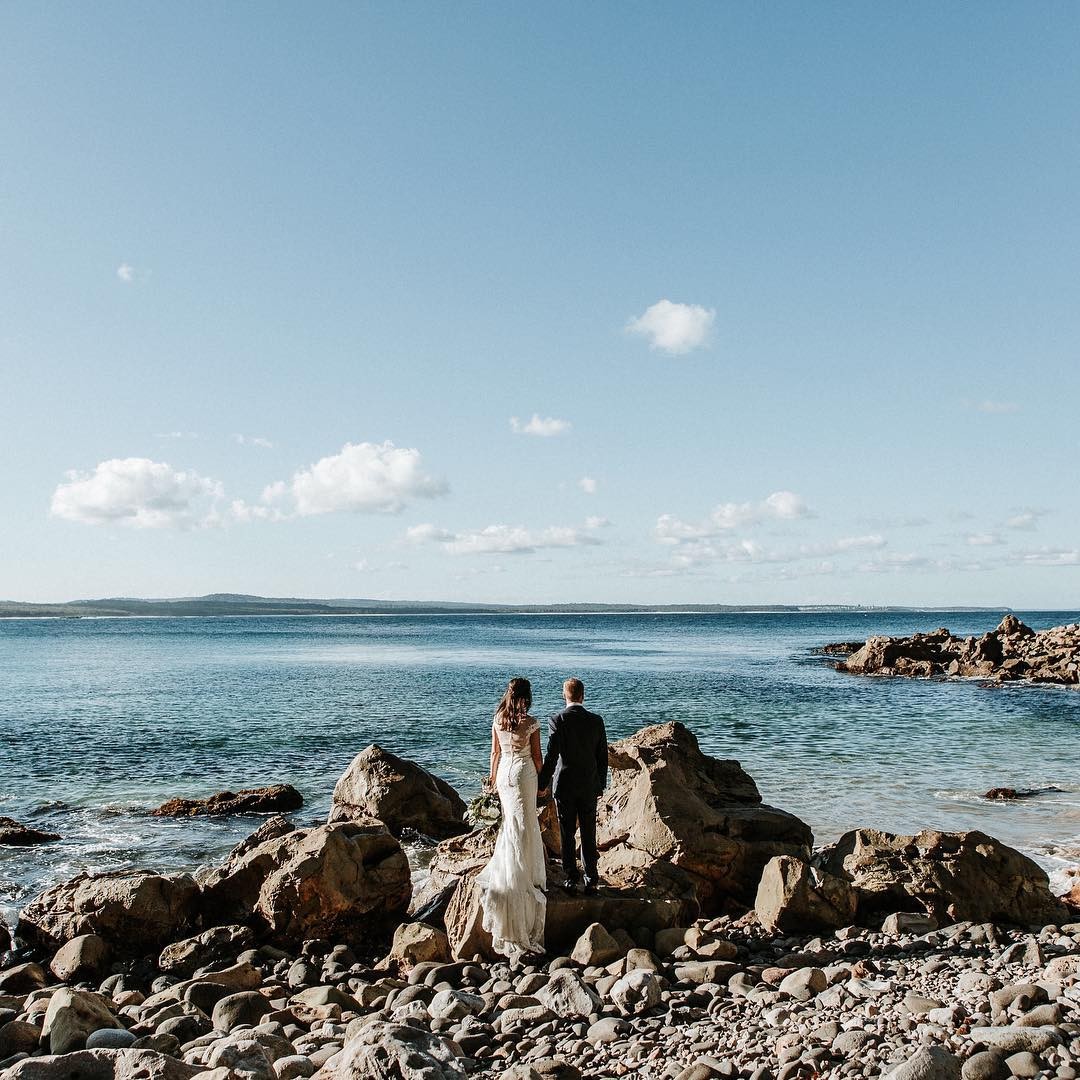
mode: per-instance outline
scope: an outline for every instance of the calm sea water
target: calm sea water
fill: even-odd
[[[301,824],[325,817],[333,784],[355,753],[372,741],[419,762],[471,797],[486,770],[491,712],[509,675],[524,674],[533,679],[537,715],[560,708],[560,682],[571,673],[585,679],[589,705],[604,715],[612,738],[670,719],[685,722],[710,754],[739,758],[769,801],[809,821],[820,844],[853,827],[982,829],[1026,851],[1055,873],[1080,859],[1080,692],[1068,689],[865,679],[839,674],[811,650],[825,643],[946,626],[958,633],[982,633],[999,621],[988,614],[931,613],[536,616],[474,616],[32,620],[0,621],[0,813],[62,834],[62,842],[33,849],[0,848],[0,914],[8,918],[34,891],[81,870],[142,866],[191,869],[219,857],[258,824],[257,819],[176,821],[147,817],[147,811],[170,796],[204,796],[216,790],[291,781],[306,797]],[[1064,791],[1015,804],[989,803],[978,795],[993,786],[1058,787]],[[1078,612],[1020,613],[1037,629],[1079,619]]]

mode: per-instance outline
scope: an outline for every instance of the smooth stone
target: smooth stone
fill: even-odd
[[[1005,1063],[1012,1076],[1029,1079],[1037,1076],[1042,1070],[1042,1063],[1035,1055],[1027,1051],[1021,1051],[1006,1058]]]
[[[223,998],[214,1006],[212,1016],[213,1027],[219,1031],[227,1032],[241,1025],[255,1026],[272,1008],[268,1000],[260,993],[253,991],[242,991]]]
[[[964,1062],[962,1069],[962,1080],[1008,1080],[1010,1072],[1001,1053],[995,1050],[976,1052]]]
[[[1061,1030],[1055,1027],[1023,1027],[1009,1025],[999,1027],[985,1026],[973,1027],[969,1034],[971,1041],[977,1045],[983,1045],[997,1049],[1005,1054],[1026,1051],[1037,1054],[1062,1041]]]
[[[301,1080],[312,1075],[316,1068],[309,1059],[301,1054],[290,1054],[286,1057],[280,1057],[273,1064],[274,1075],[280,1080]]]
[[[789,995],[797,1000],[806,1001],[827,989],[828,985],[828,980],[822,969],[810,967],[795,970],[781,981],[778,988],[780,992]]]
[[[888,1080],[960,1080],[962,1067],[960,1059],[940,1046],[925,1046],[916,1051],[912,1056],[892,1070],[888,1075]]]
[[[131,1047],[137,1040],[137,1036],[132,1032],[124,1029],[110,1028],[104,1028],[91,1032],[86,1039],[85,1048],[89,1050],[98,1049],[112,1049],[116,1050]]]

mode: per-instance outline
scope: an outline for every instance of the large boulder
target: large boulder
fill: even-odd
[[[857,893],[848,880],[814,868],[807,861],[789,856],[777,856],[766,865],[759,884],[754,907],[758,919],[766,929],[792,933],[820,930],[835,930],[853,923],[856,915]]]
[[[226,864],[202,876],[204,920],[211,923],[249,922],[260,935],[275,942],[295,944],[311,938],[323,938],[363,948],[384,944],[407,908],[412,891],[408,861],[399,843],[380,822],[369,820],[287,831],[246,849],[242,844]]]
[[[45,1013],[40,1041],[54,1054],[64,1054],[85,1048],[87,1037],[96,1030],[122,1028],[112,1014],[104,998],[97,994],[60,987],[52,993]]]
[[[384,823],[392,834],[399,837],[408,830],[438,840],[469,832],[469,826],[465,823],[466,804],[451,786],[413,762],[400,758],[373,743],[358,754],[335,785],[328,823],[374,818]]]
[[[454,1045],[437,1035],[418,1027],[402,1024],[375,1021],[364,1025],[339,1053],[330,1058],[314,1075],[314,1080],[371,1080],[376,1077],[389,1080],[465,1080],[466,1075]]]
[[[81,935],[94,934],[106,941],[115,955],[130,956],[157,951],[166,943],[183,936],[191,927],[198,914],[199,887],[190,875],[164,875],[145,870],[125,870],[96,874],[83,874],[54,886],[42,893],[21,912],[17,930],[20,937],[32,944],[54,949]]]
[[[957,921],[996,922],[1026,926],[1059,923],[1068,916],[1065,907],[1050,892],[1047,874],[1027,856],[980,832],[948,833],[926,830],[911,837],[865,829],[850,832],[814,857],[819,869],[850,882],[858,894],[860,919],[901,911],[924,910],[942,925]]]
[[[153,816],[182,817],[266,813],[282,814],[299,810],[303,805],[303,797],[292,785],[280,784],[261,788],[219,792],[203,799],[172,798],[152,811]]]
[[[11,948],[12,943],[10,933],[6,925],[0,921],[0,953],[7,951]]]
[[[188,1065],[170,1056],[149,1050],[140,1049],[102,1050],[80,1051],[63,1055],[27,1058],[8,1069],[3,1075],[5,1080],[188,1080],[203,1071],[201,1066]]]
[[[716,759],[700,751],[696,738],[680,722],[651,726],[609,746],[610,781],[598,808],[599,871],[604,881],[629,889],[658,890],[661,895],[690,898],[704,914],[717,912],[729,898],[752,904],[763,868],[770,859],[783,854],[808,860],[813,837],[808,825],[790,813],[763,804],[757,785],[736,761]]]

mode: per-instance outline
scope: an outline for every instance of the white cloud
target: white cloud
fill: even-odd
[[[122,262],[117,268],[116,273],[118,279],[127,284],[133,283],[135,276],[135,268],[126,262]]]
[[[289,516],[278,508],[264,503],[249,503],[241,499],[231,501],[229,512],[231,519],[240,523],[249,523],[255,521],[279,521],[286,520]]]
[[[825,546],[827,553],[841,553],[847,551],[862,549],[872,549],[884,547],[887,542],[884,537],[879,534],[870,534],[858,536],[841,538]]]
[[[51,511],[54,516],[77,522],[98,525],[118,524],[141,528],[189,528],[217,522],[216,502],[224,496],[220,483],[191,472],[174,470],[170,465],[143,458],[110,459],[99,463],[92,473],[69,472],[67,481],[58,486],[52,496]]]
[[[592,476],[582,476],[579,481],[579,486],[584,493],[591,495],[596,493],[597,489],[597,482]]]
[[[154,437],[158,439],[167,440],[192,440],[200,438],[198,433],[189,431],[178,431],[156,433]]]
[[[1030,565],[1051,566],[1080,566],[1080,549],[1058,549],[1044,548],[1036,551],[1025,552],[1021,556],[1023,563]]]
[[[586,517],[585,526],[587,529],[592,530],[603,528],[610,527],[612,523],[608,518],[597,515]]]
[[[656,536],[662,542],[671,543],[720,535],[720,533],[770,520],[793,520],[812,516],[811,512],[801,497],[790,491],[777,491],[760,502],[722,503],[715,508],[707,521],[700,523],[688,523],[668,514],[661,515],[656,525]]]
[[[296,515],[305,516],[341,511],[397,513],[413,499],[437,497],[447,492],[447,483],[425,473],[419,450],[412,448],[400,448],[388,441],[380,444],[364,442],[357,444],[347,443],[338,454],[325,457],[307,468],[296,471],[287,485],[282,480],[264,490],[263,502],[281,501],[287,494],[293,499]]]
[[[826,560],[830,557],[855,552],[882,548],[888,543],[879,533],[858,536],[842,537],[832,541],[810,544],[803,544],[790,548],[768,548],[753,539],[730,540],[714,538],[691,537],[677,542],[672,560],[679,566],[697,566],[714,563],[793,564],[808,560]]]
[[[551,417],[542,418],[535,412],[528,421],[523,422],[517,417],[511,417],[509,422],[513,433],[542,437],[551,437],[566,433],[572,426],[570,421]]]
[[[970,546],[981,547],[1000,545],[1003,541],[997,534],[988,532],[968,534],[965,538],[966,544]]]
[[[677,303],[662,299],[645,310],[643,314],[630,319],[626,327],[626,331],[648,337],[651,348],[661,350],[673,355],[685,354],[704,343],[715,320],[715,310],[696,305]]]
[[[602,543],[588,531],[572,527],[551,527],[535,532],[523,526],[490,525],[482,529],[453,532],[428,523],[411,527],[406,532],[406,539],[414,543],[439,543],[450,553],[457,555],[516,554],[529,554],[541,549],[567,548]]]
[[[977,411],[988,414],[1014,414],[1020,412],[1020,405],[1014,402],[1010,402],[989,400],[985,400],[974,405]]]
[[[913,553],[889,553],[858,565],[856,571],[866,573],[898,573],[907,570],[934,568],[935,564],[929,558]]]
[[[264,437],[254,436],[247,436],[243,434],[234,433],[231,438],[235,443],[242,446],[244,445],[262,448],[273,448],[274,443]]]
[[[1036,531],[1038,520],[1046,514],[1046,510],[1030,509],[1025,509],[1006,519],[1005,526],[1010,529],[1026,531]]]

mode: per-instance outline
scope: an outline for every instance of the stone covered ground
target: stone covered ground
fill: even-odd
[[[29,962],[0,973],[0,1054],[35,1052],[43,1040],[54,1055],[7,1063],[2,1079],[113,1077],[221,1080],[394,1077],[452,1080],[467,1076],[514,1079],[625,1076],[707,1080],[711,1077],[1009,1077],[1077,1077],[1080,1064],[1080,923],[1025,932],[963,922],[935,931],[922,918],[893,917],[881,932],[852,927],[815,938],[770,935],[750,916],[661,931],[648,943],[590,926],[568,955],[532,965],[409,960],[443,950],[446,942],[428,931],[399,932],[385,970],[361,964],[347,947],[308,940],[297,957],[254,943],[248,928],[220,928],[166,949],[157,970],[131,963],[127,974],[90,978],[108,954],[98,937],[76,938],[54,958],[51,971]]]

